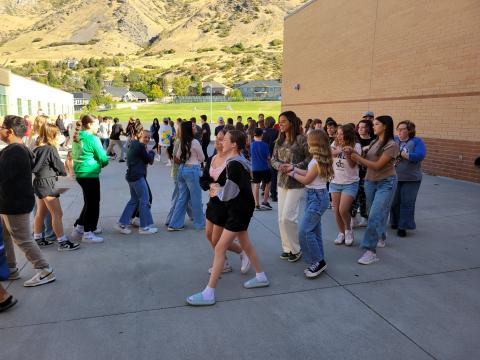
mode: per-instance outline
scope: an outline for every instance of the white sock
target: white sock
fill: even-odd
[[[40,240],[42,238],[42,234],[40,233],[36,234],[38,233],[34,233],[34,239],[36,240]]]
[[[213,300],[215,297],[215,288],[212,288],[208,286],[206,286],[206,287],[202,292],[202,296],[204,300]]]
[[[57,241],[60,242],[58,243],[66,241],[69,239],[64,235],[58,238],[57,237]]]
[[[267,278],[265,272],[260,272],[262,273],[256,273],[256,278],[257,280],[262,282],[267,281]]]

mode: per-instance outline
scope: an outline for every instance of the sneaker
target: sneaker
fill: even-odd
[[[130,220],[132,221],[130,223],[131,225],[139,228],[140,226],[140,219],[137,217],[134,218]],[[168,227],[168,224],[167,225]]]
[[[158,232],[158,228],[154,227],[149,227],[145,228],[140,228],[139,230],[139,234],[144,235],[149,235],[154,234]]]
[[[299,253],[295,254],[291,253],[288,259],[289,262],[293,263],[301,259],[302,255],[302,254],[301,250]]]
[[[338,234],[335,240],[334,239],[334,244],[336,245],[340,245],[344,243],[345,239],[345,235],[342,233],[338,233]]]
[[[284,260],[288,260],[291,254],[292,253],[283,252],[280,256],[281,259]]]
[[[367,250],[358,261],[358,263],[364,265],[368,265],[378,261],[379,260],[375,253],[369,250]]]
[[[315,278],[319,276],[327,267],[327,265],[323,259],[322,261],[314,263],[305,270],[305,274],[307,278]]]
[[[82,241],[82,242],[89,243],[100,243],[104,241],[105,240],[101,237],[96,236],[93,232],[86,232],[83,234]]]
[[[80,246],[80,244],[78,243],[74,243],[68,240],[60,242],[59,241],[58,250],[59,251],[70,251],[77,250]]]
[[[45,238],[40,238],[42,239],[35,239],[36,242],[38,246],[43,247],[48,246],[53,244],[54,242]]]
[[[113,228],[123,234],[127,235],[131,234],[131,230],[126,226],[121,224],[115,224]]]
[[[119,162],[120,163],[126,162],[126,160],[122,159],[120,159]]]
[[[3,312],[9,309],[15,305],[16,305],[17,301],[18,300],[12,297],[14,296],[10,295],[7,299],[2,302],[0,302],[0,312]]]
[[[172,232],[175,231],[180,231],[184,230],[184,227],[178,228],[174,228],[169,226],[167,229],[167,230]]]
[[[261,204],[261,208],[265,210],[273,210],[272,206],[267,202],[264,202]]]
[[[17,268],[10,268],[10,273],[8,277],[8,280],[17,280],[21,278],[20,274],[20,270]]]
[[[258,288],[263,287],[268,287],[270,283],[269,283],[268,279],[260,280],[256,278],[258,277],[255,277],[249,280],[250,281],[245,282],[243,286],[248,289]]]
[[[364,217],[360,217],[360,221],[359,219],[357,226],[360,227],[367,227],[368,223],[368,219]]]
[[[278,197],[274,196],[276,197],[272,196],[271,199],[272,202],[278,202]]]
[[[29,280],[23,283],[25,287],[33,287],[38,286],[49,283],[55,281],[55,276],[52,269],[50,268],[45,268],[47,269],[42,269],[38,270],[36,274]]]
[[[407,235],[407,234],[406,230],[402,229],[398,229],[397,231],[397,235],[400,237],[406,237]]]
[[[171,161],[169,160],[166,164],[167,167],[171,167],[172,165]]]
[[[102,234],[103,230],[101,227],[97,226],[96,230],[93,231],[93,233],[97,235]]]
[[[210,306],[215,304],[215,297],[212,299],[204,299],[203,296],[202,292],[197,293],[191,296],[186,299],[187,304],[191,305],[192,306]]]
[[[245,254],[240,254],[241,266],[241,272],[242,274],[246,274],[249,270],[251,265],[250,261],[247,255]]]
[[[384,248],[386,247],[386,243],[384,239],[379,239],[377,243],[377,248]]]
[[[345,233],[345,245],[347,246],[351,246],[353,244],[354,240],[354,234],[353,230],[346,230]]]
[[[263,209],[258,205],[256,206],[255,207],[255,211],[260,211]]]
[[[229,273],[233,271],[233,269],[229,263],[227,262],[224,263],[224,269],[223,267],[222,273]],[[212,268],[209,268],[208,271],[209,274],[211,274],[212,270]]]
[[[351,224],[351,229],[358,227],[358,224],[359,222],[356,216],[355,217],[351,217],[351,221],[350,226]]]

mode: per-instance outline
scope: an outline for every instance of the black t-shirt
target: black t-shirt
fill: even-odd
[[[201,129],[202,127],[202,143],[205,143],[210,142],[211,132],[211,131],[210,127],[208,123],[203,123]]]
[[[33,209],[35,200],[32,183],[32,169],[34,162],[34,155],[27,147],[22,144],[10,144],[0,152],[0,214],[15,215],[30,213]]]
[[[123,133],[123,129],[122,125],[117,123],[112,126],[110,138],[112,140],[120,140],[120,135]]]
[[[263,130],[263,134],[262,141],[268,144],[270,153],[270,156],[272,156],[275,143],[278,137],[279,131],[273,128],[267,128]]]
[[[225,126],[226,125],[220,125],[216,127],[214,131],[215,132],[215,136],[217,136],[219,132],[223,130]]]

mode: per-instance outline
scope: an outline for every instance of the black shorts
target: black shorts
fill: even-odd
[[[68,129],[67,131],[66,129],[63,133],[63,136],[68,137],[70,136],[69,133]]]
[[[46,197],[60,197],[60,194],[56,188],[55,190],[55,185],[57,181],[57,179],[53,177],[49,177],[51,178],[41,178],[39,179],[35,178],[33,182],[33,186],[35,195],[40,199],[42,199]]]
[[[240,232],[247,231],[249,226],[250,221],[253,215],[253,210],[250,212],[241,214],[237,213],[229,212],[227,220],[224,226],[225,229],[234,232]]]
[[[262,182],[266,184],[271,182],[271,172],[268,168],[268,170],[257,171],[253,171],[253,175],[252,182],[253,183],[257,184]]]
[[[215,200],[211,199],[207,204],[206,213],[206,219],[213,223],[213,224],[224,228],[228,218],[228,212],[226,206],[221,201],[217,199]]]

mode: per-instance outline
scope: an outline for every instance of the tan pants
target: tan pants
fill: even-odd
[[[3,226],[3,231],[5,250],[8,264],[11,269],[16,268],[17,266],[13,243],[15,243],[23,252],[28,261],[33,265],[35,269],[41,269],[48,268],[49,265],[43,256],[39,247],[34,239],[32,239],[30,221],[30,214],[10,215],[0,214],[0,216]]]
[[[284,252],[296,254],[300,252],[300,247],[298,235],[298,223],[299,209],[301,200],[304,195],[304,189],[287,189],[278,187],[278,217],[280,234],[282,243],[282,247]]]

